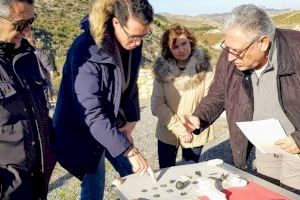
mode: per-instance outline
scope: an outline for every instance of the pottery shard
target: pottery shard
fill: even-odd
[[[177,181],[175,187],[177,188],[175,189],[181,190],[187,187],[190,183],[190,181],[181,182],[183,181]]]
[[[177,182],[176,183],[176,189],[180,190],[184,188],[184,182],[180,181],[179,181]]]
[[[202,176],[202,175],[201,171],[195,171],[195,174],[200,177]]]

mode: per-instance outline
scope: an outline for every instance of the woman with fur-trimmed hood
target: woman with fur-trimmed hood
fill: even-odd
[[[142,56],[142,39],[151,33],[150,24],[153,20],[153,9],[147,0],[95,0],[91,12],[81,23],[83,33],[76,38],[68,52],[63,72],[56,108],[53,119],[56,132],[55,137],[55,148],[58,162],[66,169],[82,181],[81,199],[103,199],[105,169],[104,164],[104,152],[107,151],[115,158],[126,156],[132,166],[133,172],[143,174],[149,167],[148,163],[135,147],[131,139],[131,133],[140,117],[137,84],[137,78]],[[122,127],[118,121],[118,114],[122,108],[123,118]]]
[[[196,38],[190,33],[186,27],[174,23],[163,35],[161,45],[162,49],[161,56],[155,61],[154,70],[155,77],[151,102],[152,114],[159,118],[156,130],[156,136],[158,139],[158,155],[160,168],[170,167],[175,165],[178,148],[180,145],[182,149],[183,162],[198,162],[203,145],[214,138],[211,127],[198,134],[200,132],[188,133],[183,125],[184,115],[188,115],[192,114],[197,105],[206,94],[213,79],[213,70],[210,64],[210,58],[203,49],[196,48]]]

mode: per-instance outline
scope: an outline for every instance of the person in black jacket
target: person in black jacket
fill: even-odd
[[[55,164],[55,160],[50,147],[50,140],[51,122],[48,116],[48,111],[44,91],[44,82],[41,76],[39,67],[33,47],[23,38],[30,32],[31,25],[35,18],[34,8],[32,0],[0,0],[0,132],[0,199],[46,199],[47,195],[47,190],[50,176]]]

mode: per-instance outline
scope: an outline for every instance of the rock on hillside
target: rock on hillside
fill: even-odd
[[[298,30],[300,29],[300,11],[287,11],[285,12],[272,17],[273,20],[275,24],[279,27],[284,28],[288,28]]]

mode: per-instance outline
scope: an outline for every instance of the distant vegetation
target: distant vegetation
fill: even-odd
[[[89,0],[72,1],[70,0],[63,1],[55,0],[41,0],[36,2],[36,10],[38,15],[37,19],[34,24],[34,34],[40,39],[44,42],[44,49],[50,49],[55,52],[55,58],[58,71],[60,71],[65,60],[65,56],[67,51],[75,37],[80,34],[80,28],[79,24],[81,19],[85,16],[89,9],[90,5]],[[54,85],[57,90],[60,82],[60,76],[58,73],[54,81]]]
[[[44,42],[46,46],[45,48],[51,48],[55,50],[58,58],[58,63],[60,66],[63,62],[63,57],[66,53],[67,48],[70,46],[74,38],[80,33],[80,29],[79,25],[80,21],[86,14],[89,9],[90,4],[88,0],[73,1],[67,2],[69,1],[64,2],[56,0],[50,1],[37,1],[37,8],[38,17],[34,25],[34,34]]]
[[[273,17],[272,16],[273,21],[279,26],[283,28],[300,29],[300,11],[293,11],[291,12],[286,12],[282,14],[277,15]]]
[[[155,14],[154,23],[155,25],[164,30],[171,25],[171,23],[165,16],[157,14]]]

